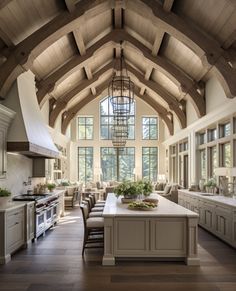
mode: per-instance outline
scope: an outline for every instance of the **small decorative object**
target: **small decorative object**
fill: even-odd
[[[158,199],[152,198],[146,198],[142,201],[146,203],[147,201],[147,203],[151,203],[157,205],[158,205],[159,201]]]
[[[54,191],[52,190],[55,189],[56,185],[54,183],[51,183],[47,184],[47,187],[50,192]]]
[[[10,192],[6,189],[0,188],[0,197],[7,197],[11,196],[11,192]]]
[[[200,179],[199,182],[199,188],[202,193],[204,190],[205,179]]]
[[[216,183],[216,182],[214,178],[210,178],[204,185],[206,187],[206,191],[209,193],[215,193]]]
[[[133,202],[128,204],[128,208],[132,210],[138,210],[147,211],[155,209],[157,206],[157,204],[150,202],[136,201],[138,202]]]

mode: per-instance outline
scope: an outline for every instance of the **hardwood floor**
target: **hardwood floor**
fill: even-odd
[[[76,208],[69,212],[54,229],[48,231],[46,236],[39,238],[37,242],[27,249],[18,251],[12,258],[12,261],[8,264],[0,267],[0,290],[35,291],[49,291],[90,290],[101,291],[132,290],[139,291],[144,290],[185,291],[236,291],[236,250],[227,245],[202,229],[199,229],[199,254],[201,262],[200,267],[190,267],[181,262],[119,262],[115,267],[104,267],[101,265],[102,255],[102,250],[86,250],[85,260],[83,260],[81,255],[82,239],[83,235],[81,214],[79,208]]]

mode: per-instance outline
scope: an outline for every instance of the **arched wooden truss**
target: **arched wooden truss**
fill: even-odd
[[[236,74],[234,65],[236,57],[234,51],[228,50],[229,44],[222,46],[213,38],[170,10],[174,0],[165,0],[162,7],[158,1],[152,0],[107,1],[82,0],[77,3],[72,0],[65,0],[68,10],[61,13],[52,20],[5,53],[7,59],[0,68],[0,96],[4,98],[15,79],[24,71],[32,68],[33,61],[52,44],[68,33],[73,33],[80,53],[65,64],[61,66],[44,79],[37,81],[37,91],[38,101],[41,106],[50,98],[48,94],[53,92],[56,87],[78,70],[86,67],[97,52],[108,46],[115,48],[122,40],[125,52],[134,50],[139,54],[141,59],[149,64],[150,70],[143,74],[131,64],[127,64],[129,72],[142,84],[140,92],[136,91],[136,95],[144,100],[156,110],[163,119],[169,129],[170,133],[173,133],[173,124],[169,116],[173,112],[179,121],[182,128],[186,127],[186,115],[183,109],[185,100],[189,99],[199,117],[205,115],[206,111],[205,101],[202,86],[202,81],[195,80],[185,72],[162,56],[158,55],[159,50],[163,36],[167,33],[186,45],[200,58],[204,67],[208,71],[213,72],[220,82],[228,98],[236,97]],[[100,77],[112,68],[112,60],[93,75],[87,68],[88,79],[84,81],[67,93],[56,100],[50,114],[50,125],[54,126],[56,119],[72,99],[83,90],[90,87],[92,94],[64,113],[62,123],[62,131],[64,132],[75,113],[99,94],[103,88],[99,81]],[[113,30],[99,39],[87,49],[75,31],[75,27],[83,23],[85,17],[92,18],[108,10],[113,10],[114,25]],[[123,16],[122,11],[134,11],[139,16],[150,20],[156,27],[158,32],[152,50],[123,28]],[[179,89],[185,98],[180,102],[169,92],[150,79],[152,69],[159,71],[172,81]],[[154,100],[147,95],[146,89],[151,91],[159,97]],[[166,108],[157,103],[159,98],[166,103]],[[7,6],[9,1],[5,1]]]

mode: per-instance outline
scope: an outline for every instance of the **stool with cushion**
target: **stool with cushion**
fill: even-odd
[[[86,248],[103,248],[104,240],[104,221],[103,217],[91,217],[87,216],[89,215],[88,205],[84,204],[83,203],[80,207],[82,211],[83,220],[84,226],[84,238],[83,242],[82,255],[84,255],[84,252]]]

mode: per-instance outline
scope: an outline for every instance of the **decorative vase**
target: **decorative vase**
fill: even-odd
[[[4,207],[9,203],[12,201],[10,196],[6,196],[8,197],[0,197],[0,207]]]
[[[205,179],[200,179],[199,184],[199,188],[202,193],[204,190]]]

